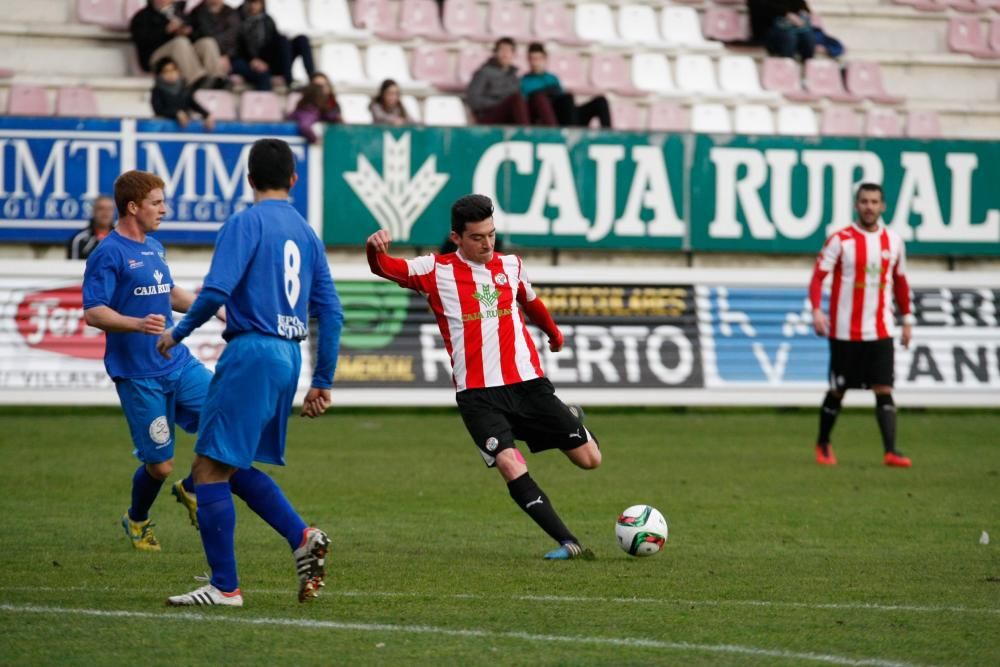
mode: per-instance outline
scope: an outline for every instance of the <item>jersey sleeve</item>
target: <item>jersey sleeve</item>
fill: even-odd
[[[241,220],[234,217],[228,220],[219,231],[209,271],[203,283],[205,288],[212,288],[226,295],[230,295],[239,283],[252,260],[260,243],[260,227],[253,218],[245,217]]]
[[[419,257],[413,259],[405,260],[408,272],[407,287],[426,294],[433,292],[436,285],[434,277],[434,273],[436,265],[436,258],[433,254]]]
[[[822,285],[825,278],[834,268],[840,257],[842,246],[839,235],[835,234],[827,239],[817,258],[809,287],[809,299],[813,310],[820,308],[822,297]]]
[[[519,278],[519,287],[517,295],[518,301],[525,304],[535,300],[537,296],[532,287],[526,268],[518,256]]]
[[[83,308],[87,309],[99,306],[111,306],[118,282],[117,268],[109,251],[92,253],[87,260],[82,287]]]
[[[912,302],[906,269],[905,245],[900,241],[900,246],[899,257],[894,269],[893,276],[893,286],[894,296],[900,313],[905,317],[912,315]]]

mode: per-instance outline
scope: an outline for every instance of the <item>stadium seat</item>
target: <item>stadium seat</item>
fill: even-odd
[[[369,107],[371,100],[368,96],[361,94],[344,94],[338,96],[338,102],[341,109],[342,118],[346,124],[371,124],[373,121]]]
[[[936,0],[942,3],[946,8],[953,9],[960,12],[973,13],[977,13],[983,11],[983,8],[974,0]]]
[[[578,46],[583,46],[588,43],[581,39],[575,34],[573,26],[573,19],[565,4],[558,0],[539,3],[535,5],[532,24],[535,38],[541,41],[554,41],[565,45]]]
[[[616,99],[611,101],[610,110],[613,129],[627,131],[631,131],[646,130],[646,125],[642,109],[634,103],[624,100]]]
[[[674,84],[667,56],[661,53],[637,53],[633,55],[631,65],[632,81],[636,88],[663,96],[684,96]]]
[[[710,6],[705,12],[703,19],[703,33],[706,38],[726,43],[750,40],[750,29],[748,16],[729,8]]]
[[[400,101],[410,118],[416,123],[422,123],[422,111],[419,102],[415,96],[411,95],[402,95]]]
[[[400,27],[400,16],[396,13],[400,11],[399,3],[386,0],[368,0],[363,8],[365,12],[365,27],[370,30],[380,39],[390,41],[401,41],[409,39],[411,35]]]
[[[364,38],[370,35],[369,31],[360,29],[354,26],[349,8],[346,0],[309,0],[308,11],[309,26],[317,33],[335,35],[339,37],[354,38]]]
[[[230,92],[223,90],[216,90],[200,89],[195,92],[195,99],[217,120],[237,120],[236,105],[233,96]]]
[[[665,6],[661,11],[660,32],[665,43],[670,46],[681,46],[695,50],[717,50],[722,48],[722,43],[704,39],[696,10],[691,7]]]
[[[363,70],[360,52],[356,45],[344,43],[328,43],[324,44],[320,52],[320,70],[327,73],[332,82],[363,86],[371,85]]]
[[[393,44],[372,44],[367,47],[365,55],[365,71],[370,81],[377,85],[386,79],[393,79],[402,87],[418,85],[423,85],[423,82],[417,82],[412,78],[405,54],[401,46]]]
[[[590,72],[591,82],[597,89],[611,91],[619,95],[632,96],[640,96],[645,94],[634,86],[631,80],[629,68],[622,55],[616,53],[605,52],[592,54]]]
[[[719,59],[719,86],[722,91],[750,99],[776,99],[778,95],[772,92],[763,90],[760,84],[756,63],[750,56],[724,56]]]
[[[991,51],[997,54],[1000,54],[1000,17],[994,17],[991,22],[988,42],[988,46]],[[1000,4],[997,5],[997,10],[1000,11]]]
[[[848,64],[846,79],[847,89],[851,94],[868,99],[879,104],[902,104],[906,98],[889,94],[885,89],[882,79],[880,66],[875,62],[867,62],[855,61]]]
[[[609,45],[624,46],[625,42],[620,39],[615,29],[615,24],[611,9],[608,5],[601,3],[585,3],[576,5],[575,16],[575,30],[578,37],[584,40]]]
[[[139,11],[147,6],[146,0],[124,0],[122,6],[123,25],[128,26],[133,16]]]
[[[652,131],[679,132],[686,132],[689,128],[689,123],[687,115],[682,107],[674,103],[663,101],[656,101],[651,105],[648,115],[648,129]]]
[[[762,69],[762,83],[765,90],[776,92],[793,101],[814,101],[819,99],[819,95],[802,90],[799,65],[793,58],[769,57],[764,59]]]
[[[878,108],[869,110],[865,125],[865,135],[872,137],[903,137],[903,130],[901,120],[897,112],[891,109],[885,109]]]
[[[490,42],[494,39],[485,29],[484,18],[477,2],[470,0],[448,0],[444,5],[444,27],[447,32],[454,37],[459,37],[473,40]]]
[[[692,119],[691,130],[697,133],[708,133],[727,134],[733,132],[729,112],[723,104],[697,104],[692,107],[691,114]]]
[[[853,109],[846,107],[829,107],[823,110],[821,121],[820,134],[827,136],[848,136],[859,137],[864,134],[862,120]]]
[[[56,97],[56,110],[55,115],[65,117],[94,117],[99,115],[97,97],[92,89],[85,87],[72,86],[59,88]]]
[[[292,113],[295,109],[302,96],[301,92],[296,91],[288,94],[286,99],[284,111],[286,116]]]
[[[688,54],[677,57],[676,76],[678,88],[685,93],[696,93],[705,97],[727,97],[728,95],[720,91],[716,82],[715,70],[710,57],[706,55]]]
[[[122,0],[76,0],[76,12],[77,18],[80,22],[115,29],[123,29],[127,27],[124,18],[124,13]]]
[[[618,32],[623,39],[633,44],[658,47],[663,47],[664,43],[658,31],[655,12],[653,6],[637,4],[622,5],[618,11]]]
[[[978,17],[952,17],[949,22],[946,40],[949,49],[954,52],[964,53],[981,58],[987,58],[1000,57],[1000,54],[996,54],[988,47],[985,34]]]
[[[788,136],[816,136],[818,132],[818,125],[815,113],[809,106],[801,105],[787,105],[778,108],[777,117],[777,134]]]
[[[24,84],[14,84],[8,89],[7,106],[7,114],[14,116],[47,116],[51,114],[48,92],[44,87]]]
[[[734,131],[739,134],[774,134],[775,129],[773,116],[768,106],[757,104],[737,105],[734,111]]]
[[[806,88],[810,93],[827,98],[835,102],[852,103],[860,102],[861,98],[848,92],[844,88],[840,66],[836,61],[813,58],[806,61],[805,78]]]
[[[484,46],[479,46],[471,45],[462,49],[459,53],[458,58],[457,75],[460,87],[463,91],[468,85],[476,71],[490,58],[492,53],[490,49]]]
[[[275,93],[268,91],[246,91],[240,96],[239,111],[240,120],[249,121],[273,122],[282,120],[283,116],[280,101]]]
[[[424,102],[423,119],[425,124],[429,126],[461,127],[467,125],[468,121],[464,105],[460,98],[453,96],[428,96]]]
[[[278,31],[290,38],[310,32],[306,16],[303,0],[267,0],[267,11],[274,21]]]
[[[587,71],[579,54],[575,52],[557,51],[549,54],[548,70],[558,77],[564,90],[579,95],[591,95],[600,92],[590,84]]]
[[[941,138],[942,134],[940,119],[937,112],[929,110],[912,110],[907,114],[906,129],[906,136],[912,138],[930,139]]]
[[[399,30],[410,37],[421,37],[425,39],[436,41],[447,41],[452,39],[445,31],[440,21],[438,5],[434,0],[403,0],[400,6],[400,17],[398,23]]]
[[[981,11],[987,11],[991,9],[996,11],[1000,11],[1000,0],[976,0],[976,4],[980,7]]]
[[[354,25],[358,28],[372,30],[373,27],[377,20],[378,4],[386,0],[354,0],[352,16]]]
[[[413,57],[413,74],[416,79],[427,82],[441,90],[450,91],[456,91],[465,88],[457,76],[455,64],[449,51],[443,46],[438,47],[424,46],[415,50]]]
[[[531,26],[531,19],[529,11],[519,2],[514,2],[505,0],[501,1],[494,0],[490,5],[488,20],[488,30],[494,37],[508,36],[519,42],[534,40]]]

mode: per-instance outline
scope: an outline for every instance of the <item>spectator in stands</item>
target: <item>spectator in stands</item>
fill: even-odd
[[[299,133],[310,143],[317,143],[318,137],[314,128],[315,124],[320,122],[333,123],[343,123],[342,118],[334,97],[320,85],[311,83],[304,88],[295,109],[287,118],[297,124]],[[334,106],[330,107],[332,98]]]
[[[100,195],[95,200],[93,206],[93,214],[87,227],[74,235],[67,244],[67,259],[73,259],[86,260],[99,243],[114,229],[115,213],[115,205],[113,199],[106,195]]]
[[[797,55],[804,61],[814,56],[816,44],[811,22],[811,11],[804,0],[748,0],[753,40],[764,43],[769,53],[774,56],[793,57]]]
[[[209,37],[195,36],[192,42],[193,29],[186,21],[183,14],[184,2],[174,2],[170,0],[148,0],[148,5],[134,15],[130,24],[130,32],[137,51],[139,63],[143,70],[149,72],[154,64],[163,58],[170,57],[180,69],[181,76],[195,88],[204,87],[225,87],[228,72],[220,56],[219,47],[215,40]]]
[[[232,71],[232,61],[238,54],[238,50],[241,22],[239,11],[225,4],[223,0],[204,0],[188,15],[188,20],[193,30],[193,39],[211,38],[216,41],[220,55],[220,68],[228,74]]]
[[[400,126],[414,123],[409,116],[401,101],[400,88],[394,80],[387,79],[382,82],[378,94],[373,98],[369,107],[375,124],[380,124]]]
[[[330,80],[323,72],[314,72],[310,77],[310,84],[314,84],[320,86],[324,92],[327,101],[326,105],[328,118],[326,122],[337,123],[343,122],[341,115],[339,104],[336,97],[334,89]]]
[[[515,43],[510,37],[502,37],[495,43],[493,56],[474,73],[467,91],[467,102],[477,122],[481,124],[509,124],[526,125],[530,124],[530,117],[526,101],[522,95],[517,70],[513,63],[515,51]],[[555,125],[555,120],[553,116],[548,124]]]
[[[528,50],[529,71],[521,80],[522,94],[527,100],[533,123],[539,124],[550,124],[543,121],[554,116],[560,126],[588,126],[593,118],[597,118],[603,128],[611,127],[610,111],[608,102],[605,96],[599,95],[582,105],[576,105],[573,95],[563,90],[558,77],[547,70],[547,54],[544,47],[540,42],[530,43]]]
[[[152,107],[156,116],[174,120],[183,128],[187,127],[194,113],[200,114],[203,118],[203,125],[205,130],[210,131],[214,130],[214,120],[208,110],[198,103],[194,96],[194,90],[186,85],[185,81],[181,78],[179,69],[176,63],[170,58],[163,58],[156,63],[156,78],[152,94]]]
[[[295,59],[300,57],[310,78],[315,72],[313,53],[308,37],[304,35],[298,35],[291,39],[279,33],[273,19],[267,14],[265,0],[246,0],[239,11],[243,19],[239,37],[239,56],[234,61],[234,71],[250,83],[258,90],[271,90],[271,76],[281,76],[289,88],[293,85],[292,68]]]

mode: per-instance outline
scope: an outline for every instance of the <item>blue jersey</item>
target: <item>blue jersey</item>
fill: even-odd
[[[150,236],[142,243],[128,239],[113,230],[97,247],[88,258],[82,287],[84,309],[105,305],[123,316],[142,318],[150,314],[160,314],[166,318],[166,328],[172,327],[171,291],[173,283],[162,244]],[[191,358],[186,346],[177,346],[169,360],[156,351],[158,336],[141,333],[120,333],[108,332],[106,336],[105,366],[108,373],[113,379],[158,377],[165,375],[182,366]]]
[[[287,201],[268,199],[234,215],[225,223],[219,233],[209,272],[204,281],[204,288],[215,290],[227,296],[226,307],[227,324],[224,337],[228,340],[242,333],[255,332],[290,340],[304,340],[308,333],[308,317],[335,310],[339,313],[340,305],[330,274],[323,245],[306,221]]]

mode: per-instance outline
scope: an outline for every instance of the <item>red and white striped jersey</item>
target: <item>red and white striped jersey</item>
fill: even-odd
[[[485,265],[472,262],[455,253],[441,255],[428,255],[406,261],[407,277],[386,275],[400,284],[425,295],[434,314],[452,362],[454,383],[457,391],[514,384],[544,376],[536,348],[527,328],[523,307],[536,299],[520,257],[494,253],[492,260]],[[398,261],[381,254],[380,258]]]
[[[908,285],[905,273],[905,246],[897,233],[881,224],[872,232],[866,232],[857,225],[852,225],[829,236],[817,258],[810,290],[810,298],[814,309],[820,307],[822,283],[826,275],[832,271],[833,276],[829,310],[830,338],[848,341],[867,341],[888,338],[893,335],[894,325],[893,294],[902,315],[909,315],[911,306]]]

